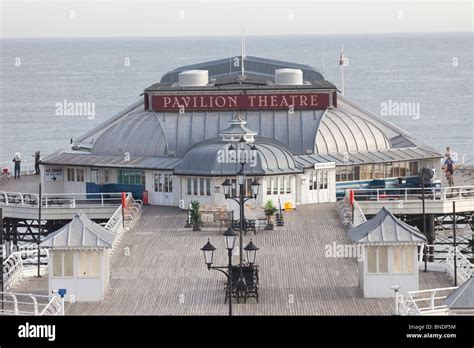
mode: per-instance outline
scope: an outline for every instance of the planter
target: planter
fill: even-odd
[[[264,230],[273,230],[274,228],[274,227],[273,223],[269,223],[265,226]]]
[[[201,231],[200,226],[198,225],[194,225],[193,227],[193,231]]]

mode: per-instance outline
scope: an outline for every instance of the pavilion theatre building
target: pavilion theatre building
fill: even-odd
[[[439,168],[441,154],[413,139],[409,134],[350,101],[337,92],[336,88],[311,66],[247,56],[245,60],[245,75],[236,62],[241,62],[241,57],[230,58],[178,68],[164,75],[160,82],[146,88],[140,100],[73,142],[70,146],[43,159],[42,179],[46,192],[94,193],[128,191],[141,198],[146,190],[149,203],[157,205],[186,205],[192,200],[198,200],[203,204],[227,204],[220,185],[227,178],[235,183],[241,159],[246,161],[244,169],[249,184],[256,177],[262,186],[255,204],[261,205],[270,199],[276,204],[289,202],[294,207],[303,204],[336,201],[336,193],[349,187],[360,187],[375,179],[395,180],[401,177],[415,176],[422,167]],[[231,151],[239,148],[240,139],[245,139],[244,151]]]

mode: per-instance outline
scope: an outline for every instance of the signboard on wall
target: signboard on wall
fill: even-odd
[[[64,181],[63,168],[45,168],[44,171],[44,176],[45,182],[62,182]]]
[[[335,162],[327,162],[325,163],[315,163],[314,165],[314,169],[331,169],[336,167]]]
[[[322,92],[312,92],[268,94],[209,94],[175,95],[152,95],[150,108],[155,111],[210,111],[215,110],[219,111],[230,110],[262,110],[317,109],[325,109],[335,106],[335,94],[331,91],[326,91]],[[146,99],[148,104],[148,97]]]

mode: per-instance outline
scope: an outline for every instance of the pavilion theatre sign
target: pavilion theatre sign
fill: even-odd
[[[157,95],[147,96],[145,93],[145,109],[149,108],[155,111],[208,111],[215,110],[219,111],[228,110],[266,110],[270,109],[274,110],[309,109],[326,109],[332,107],[336,107],[336,93],[332,91],[326,92],[313,92],[282,94],[215,94],[171,95]]]

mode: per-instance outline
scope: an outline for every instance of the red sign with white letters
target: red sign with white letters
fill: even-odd
[[[336,94],[332,92],[327,92],[279,94],[218,94],[154,95],[150,96],[151,102],[150,109],[157,111],[201,111],[216,110],[220,111],[227,110],[261,110],[270,109],[274,110],[321,109],[326,109],[330,107],[336,106]],[[146,94],[144,98],[149,98]]]

